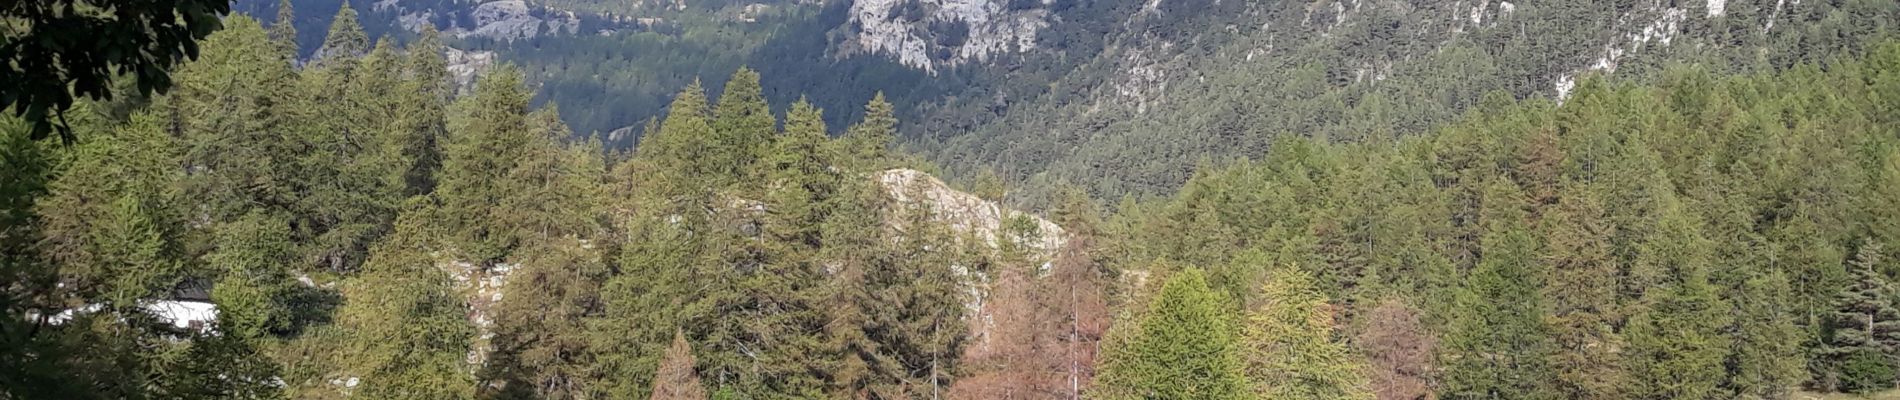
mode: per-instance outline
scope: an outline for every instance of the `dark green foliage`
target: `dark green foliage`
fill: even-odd
[[[493,223],[513,218],[512,211],[502,207],[502,201],[520,187],[514,185],[525,181],[510,179],[508,175],[526,160],[524,152],[539,136],[532,132],[528,118],[528,93],[523,90],[519,71],[505,67],[484,77],[473,95],[458,100],[449,127],[455,134],[443,146],[443,161],[435,197],[440,199],[443,212],[451,217],[447,220],[455,250],[472,260],[485,263],[497,262],[518,244],[518,233]]]
[[[1897,370],[1893,359],[1883,352],[1871,350],[1858,350],[1847,354],[1840,362],[1839,381],[1838,389],[1844,392],[1865,394],[1890,389],[1893,385],[1894,376]]]
[[[1841,391],[1865,391],[1891,388],[1894,384],[1892,359],[1900,346],[1900,308],[1896,308],[1894,300],[1895,291],[1888,279],[1874,270],[1882,257],[1879,245],[1865,245],[1849,263],[1853,279],[1848,286],[1840,288],[1833,301],[1833,311],[1826,320],[1822,367],[1830,379],[1824,379],[1823,383],[1837,381]],[[1880,355],[1881,362],[1874,361],[1872,355]],[[1889,372],[1885,375],[1870,375],[1882,371]]]
[[[1308,10],[1339,39],[1289,37],[1265,59],[1214,72],[1200,62],[1252,54],[1251,37],[1312,29],[1241,24],[1215,38],[1198,24],[1225,21],[1288,21],[1288,5],[1190,1],[1139,13],[1132,2],[1009,6],[1088,13],[1131,12],[1130,27],[1195,53],[1138,55],[1085,39],[1096,20],[1049,28],[1047,41],[1114,56],[1084,69],[1102,73],[1155,63],[1162,75],[1198,71],[1210,82],[1170,78],[1165,98],[1130,111],[1120,94],[1072,104],[1038,104],[1121,82],[1065,79],[1039,51],[993,60],[1022,63],[1009,88],[925,105],[911,101],[957,79],[1000,79],[975,63],[884,97],[846,83],[783,83],[742,69],[711,106],[702,86],[689,85],[631,155],[570,131],[561,113],[612,112],[589,101],[560,108],[524,88],[561,85],[546,63],[495,69],[454,105],[439,37],[425,29],[410,51],[366,35],[387,12],[340,10],[322,57],[300,68],[285,56],[296,15],[270,30],[242,15],[207,40],[202,59],[180,68],[175,93],[141,102],[78,105],[75,147],[32,141],[28,121],[8,120],[12,141],[0,143],[0,197],[0,398],[636,398],[666,393],[739,399],[976,397],[1291,398],[1784,398],[1797,387],[1871,391],[1892,386],[1899,317],[1882,246],[1892,241],[1893,120],[1895,49],[1785,69],[1786,60],[1736,61],[1744,76],[1722,67],[1652,65],[1656,59],[1725,59],[1731,50],[1654,46],[1621,62],[1641,85],[1586,77],[1563,102],[1515,101],[1548,85],[1547,56],[1593,46],[1529,23],[1516,33],[1479,24],[1444,42],[1381,3],[1340,18],[1324,3]],[[906,106],[943,118],[921,126],[1028,127],[1024,142],[910,136],[903,145],[940,151],[983,197],[1060,205],[1048,213],[1069,234],[1052,238],[1032,218],[927,185],[892,194],[893,166],[936,170],[892,149]],[[180,331],[145,306],[207,284],[221,312],[217,336]],[[1124,200],[1105,221],[1082,189],[1047,183],[1074,180],[1102,194],[1167,189],[1192,176],[1174,197]],[[1367,81],[1330,62],[1417,54],[1433,55]],[[787,104],[782,122],[770,110],[787,85],[839,85],[848,94]],[[1538,4],[1493,20],[1620,13],[1611,6]],[[1884,28],[1802,10],[1806,22],[1861,30],[1798,46],[1842,44]],[[1724,32],[1732,42],[1784,44],[1689,13],[1684,31]],[[677,44],[706,41],[660,27],[645,37]],[[1808,3],[1814,8],[1888,15],[1870,5]],[[757,27],[715,34],[745,46],[791,39],[737,38]],[[1062,240],[1049,249],[1012,239]],[[835,140],[828,130],[863,114]],[[1417,13],[1462,11],[1421,3]],[[1050,160],[1102,160],[1080,168]],[[828,114],[812,104],[852,104]],[[657,54],[639,62],[680,65]],[[1124,319],[1104,334],[1112,309]]]
[[[719,175],[736,177],[758,171],[752,166],[766,158],[771,145],[776,123],[761,91],[759,74],[749,69],[741,68],[726,82],[724,92],[719,96],[717,105],[713,111],[712,125],[716,134],[711,140],[711,164],[724,169]],[[821,137],[825,134],[821,125],[818,133]]]
[[[70,144],[76,140],[66,118],[76,96],[105,101],[117,94],[130,95],[122,88],[114,88],[113,77],[130,73],[136,84],[136,93],[141,96],[164,92],[172,87],[171,68],[200,54],[199,42],[222,27],[222,18],[231,10],[228,2],[219,0],[144,1],[136,0],[58,0],[18,2],[0,9],[0,17],[10,26],[0,37],[0,65],[0,108],[10,109],[15,115],[23,117],[32,127],[31,140],[43,139],[57,127],[63,141]]]
[[[1550,360],[1554,348],[1543,320],[1546,309],[1538,292],[1547,266],[1541,262],[1539,244],[1526,226],[1523,195],[1509,180],[1494,178],[1484,191],[1481,220],[1485,227],[1481,243],[1483,256],[1456,296],[1457,310],[1452,317],[1447,343],[1450,351],[1445,362],[1445,397],[1475,399],[1486,398],[1545,399],[1558,397],[1552,384],[1554,375]]]

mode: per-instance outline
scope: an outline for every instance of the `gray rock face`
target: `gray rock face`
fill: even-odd
[[[449,47],[445,52],[446,69],[450,74],[458,94],[465,94],[472,89],[474,83],[480,75],[493,67],[496,56],[493,51],[465,51]]]
[[[850,25],[859,28],[845,33],[851,36],[844,48],[834,50],[842,54],[879,54],[891,57],[905,65],[935,73],[941,67],[987,61],[995,55],[1028,51],[1035,48],[1037,34],[1050,24],[1049,13],[1044,9],[1009,10],[1006,0],[856,0],[850,7]]]
[[[546,34],[574,34],[578,32],[580,22],[578,17],[571,11],[548,9],[538,18],[532,11],[533,7],[524,0],[508,0],[455,2],[445,6],[432,6],[440,9],[424,7],[411,7],[402,0],[380,0],[372,4],[374,10],[399,12],[397,19],[403,29],[418,32],[431,21],[442,15],[466,15],[473,26],[450,25],[436,27],[447,34],[463,38],[476,37],[507,41],[531,38]]]

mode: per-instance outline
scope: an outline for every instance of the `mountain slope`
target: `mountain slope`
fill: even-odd
[[[1098,198],[1171,192],[1204,160],[1259,157],[1282,134],[1350,141],[1373,140],[1424,132],[1461,114],[1493,91],[1515,98],[1564,98],[1582,76],[1600,74],[1647,82],[1666,64],[1698,64],[1720,73],[1769,70],[1861,52],[1866,43],[1890,36],[1900,8],[1894,0],[1821,1],[1817,0],[1627,0],[1597,2],[1465,0],[1323,0],[1292,2],[1209,0],[871,0],[675,3],[564,0],[526,3],[540,31],[579,33],[531,36],[467,35],[456,47],[497,52],[499,60],[522,65],[539,87],[537,103],[588,104],[560,109],[577,134],[599,133],[622,147],[635,142],[640,124],[661,112],[673,89],[699,78],[716,94],[731,70],[747,65],[759,71],[772,104],[788,104],[801,95],[825,110],[832,127],[860,118],[857,106],[881,90],[898,106],[910,150],[926,154],[955,180],[993,169],[1020,187],[1011,201],[1040,206],[1058,183],[1083,184]],[[519,24],[493,28],[468,22],[476,11],[519,2],[387,0],[365,19],[426,21],[461,32],[526,32]],[[304,15],[327,16],[336,5],[328,0],[297,0]]]

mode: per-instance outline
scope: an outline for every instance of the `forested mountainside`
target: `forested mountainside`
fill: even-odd
[[[600,105],[562,108],[562,117],[583,135],[599,131],[615,147],[630,146],[644,120],[661,113],[673,90],[697,78],[716,91],[730,72],[744,65],[762,72],[766,95],[779,105],[802,97],[831,111],[826,121],[838,126],[860,117],[856,108],[880,90],[898,107],[905,146],[942,166],[958,181],[990,171],[1023,188],[1010,199],[1017,204],[1048,206],[1059,183],[1081,183],[1097,198],[1168,193],[1185,181],[1198,161],[1259,158],[1278,136],[1289,134],[1343,140],[1422,133],[1459,117],[1488,92],[1560,100],[1588,75],[1650,82],[1668,64],[1700,64],[1723,73],[1770,71],[1860,54],[1868,43],[1890,36],[1900,3],[1878,0],[1828,1],[1759,0],[1566,2],[1562,1],[1332,1],[1115,0],[989,1],[846,0],[827,2],[627,2],[561,1],[516,3],[550,16],[548,27],[574,14],[581,33],[503,40],[483,36],[455,46],[486,52],[523,66],[542,103]],[[366,12],[390,20],[494,7],[495,2],[431,3],[389,0]],[[302,32],[318,29],[336,5],[300,0],[295,5],[313,11]],[[437,17],[441,30],[472,25]],[[269,4],[241,8],[267,12]]]
[[[1886,37],[1889,2],[1779,2],[1761,26],[1711,27],[1746,14],[1742,3],[1570,5],[1576,17],[1528,5],[1454,2],[1458,26],[1394,30],[1353,39],[1349,28],[1382,14],[1374,4],[1224,4],[1143,3],[1137,19],[1098,25],[1111,34],[1074,70],[988,76],[990,65],[1065,55],[1042,45],[958,61],[954,52],[880,63],[931,78],[909,90],[970,78],[960,90],[1024,90],[1028,97],[983,97],[994,119],[968,119],[970,132],[945,135],[904,117],[946,115],[959,100],[904,107],[875,91],[839,112],[772,90],[777,63],[722,74],[718,89],[684,78],[629,150],[572,131],[562,111],[596,105],[532,100],[556,84],[534,68],[499,60],[479,72],[451,64],[450,36],[476,31],[422,24],[409,40],[375,40],[353,8],[339,8],[314,47],[307,29],[238,12],[201,41],[189,37],[177,68],[112,81],[117,95],[80,100],[65,110],[0,117],[0,122],[0,399],[619,399],[1782,399],[1892,391],[1900,380],[1900,116],[1900,42]],[[1129,59],[1127,28],[1157,46],[1131,96],[1069,81]],[[1625,13],[1632,33],[1560,46],[1525,22],[1508,34],[1513,17],[1583,32],[1595,12]],[[1064,29],[1061,2],[995,8],[1047,20],[1038,41]],[[1258,70],[1213,68],[1242,43],[1261,45]],[[1228,20],[1262,21],[1218,39],[1196,27]],[[1066,137],[1072,152],[1013,158],[1050,144],[1037,134]],[[1012,123],[1036,130],[987,142],[971,139]],[[1090,159],[1103,175],[1064,175],[1065,161]],[[34,32],[41,17],[0,8],[0,15]],[[1047,205],[1039,215],[1007,207],[1009,197]],[[948,156],[977,143],[1004,156]],[[1394,70],[1353,66],[1384,53]],[[949,184],[934,176],[948,169],[972,176]],[[1516,56],[1585,62],[1572,68]],[[56,115],[67,136],[41,130]]]

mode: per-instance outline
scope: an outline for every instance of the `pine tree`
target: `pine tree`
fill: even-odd
[[[1557,203],[1544,218],[1544,236],[1551,265],[1551,275],[1542,292],[1550,307],[1549,327],[1556,350],[1551,361],[1558,377],[1557,386],[1566,399],[1616,399],[1625,385],[1617,350],[1623,346],[1614,330],[1620,319],[1616,312],[1618,267],[1611,253],[1611,236],[1615,230],[1607,220],[1603,204],[1585,184],[1571,182],[1561,192]]]
[[[1558,397],[1551,385],[1556,375],[1549,364],[1553,348],[1544,323],[1544,306],[1540,294],[1542,269],[1537,240],[1525,225],[1524,197],[1508,179],[1494,178],[1484,190],[1482,220],[1485,227],[1481,241],[1482,257],[1457,295],[1457,314],[1452,317],[1448,347],[1452,353],[1446,364],[1444,397],[1462,399],[1499,398],[1522,399],[1546,399]]]
[[[483,382],[480,388],[500,387],[494,396],[505,398],[585,398],[592,378],[589,368],[593,363],[586,322],[597,315],[596,305],[600,297],[600,283],[608,274],[608,267],[600,255],[578,237],[563,237],[540,242],[510,256],[515,266],[508,276],[509,282],[502,289],[502,300],[495,308],[491,344],[494,349],[478,376]]]
[[[764,253],[757,270],[745,273],[738,288],[744,295],[736,316],[747,321],[742,324],[746,347],[756,354],[748,369],[748,385],[757,393],[772,396],[818,396],[826,382],[806,365],[818,364],[818,355],[824,346],[825,310],[823,303],[826,278],[821,260],[815,255],[823,244],[820,227],[829,214],[838,178],[832,175],[820,111],[801,101],[793,105],[788,115],[785,134],[778,140],[766,167],[768,176],[761,239],[743,238],[759,245],[757,253]]]
[[[210,221],[228,221],[246,214],[255,208],[290,216],[294,221],[303,217],[295,212],[299,189],[322,174],[306,174],[291,164],[311,153],[301,114],[304,110],[295,75],[287,60],[275,56],[265,30],[249,17],[237,16],[226,20],[226,28],[205,41],[200,59],[181,68],[176,75],[177,88],[170,97],[161,99],[154,109],[165,111],[170,120],[163,122],[171,133],[183,139],[183,164],[193,171],[183,188],[189,197],[203,204]]]
[[[1132,329],[1132,335],[1118,346],[1107,347],[1097,381],[1090,397],[1109,399],[1231,399],[1246,398],[1249,387],[1244,376],[1239,344],[1222,298],[1206,285],[1204,274],[1197,269],[1188,269],[1170,277],[1138,322],[1118,325],[1118,329]]]
[[[356,12],[346,0],[340,7],[333,19],[327,35],[315,58],[319,64],[328,64],[344,59],[350,59],[362,56],[370,49],[370,39],[361,26]]]
[[[517,232],[499,229],[491,222],[508,218],[512,212],[498,206],[515,187],[508,176],[522,160],[523,150],[538,139],[528,125],[528,94],[522,89],[520,71],[506,65],[483,77],[473,96],[462,98],[456,105],[460,111],[451,123],[452,140],[444,146],[444,157],[436,195],[441,205],[455,249],[474,261],[489,262],[503,258],[516,244]]]
[[[255,212],[241,219],[218,226],[215,240],[216,250],[206,256],[209,267],[221,276],[212,289],[212,300],[219,305],[219,328],[224,334],[252,338],[287,330],[292,322],[292,305],[287,303],[292,297],[293,283],[287,269],[295,263],[295,253],[286,221]]]
[[[1624,333],[1628,346],[1625,358],[1629,375],[1639,378],[1629,388],[1629,399],[1697,399],[1722,397],[1717,388],[1725,375],[1723,362],[1728,353],[1730,341],[1721,331],[1732,319],[1727,303],[1721,299],[1718,288],[1710,282],[1714,244],[1703,236],[1699,221],[1684,210],[1669,185],[1663,184],[1664,191],[1656,195],[1655,229],[1642,243],[1638,263],[1653,269],[1659,274],[1659,286],[1647,289],[1629,318]]]
[[[442,54],[443,48],[433,24],[425,24],[419,38],[409,46],[405,73],[395,93],[399,95],[397,117],[399,121],[392,133],[396,135],[387,145],[400,147],[401,158],[412,163],[404,169],[402,178],[405,183],[405,195],[412,196],[431,193],[437,184],[435,174],[442,164],[442,149],[440,144],[444,138],[446,126],[446,113],[444,106],[452,95],[445,61]]]
[[[867,310],[869,335],[890,361],[883,382],[871,385],[870,390],[881,398],[940,396],[940,392],[951,384],[957,370],[957,358],[964,346],[967,326],[963,320],[965,285],[953,266],[974,264],[960,242],[935,216],[937,211],[928,204],[902,204],[906,209],[892,211],[901,219],[900,238],[877,257],[866,274],[866,290],[870,295],[870,303],[856,306]]]
[[[695,197],[701,195],[700,180],[714,173],[718,167],[709,160],[714,132],[709,122],[704,90],[696,80],[674,98],[658,131],[648,131],[637,146],[635,159],[649,170],[640,173],[654,176],[644,177],[641,187],[664,198]]]
[[[831,170],[834,157],[830,153],[821,112],[802,100],[793,105],[787,116],[786,131],[775,143],[767,163],[768,196],[771,200],[767,228],[775,240],[809,250],[821,246],[820,225],[827,216],[826,201],[835,195],[838,177]]]
[[[703,400],[709,398],[694,370],[695,363],[691,348],[683,332],[677,332],[658,369],[650,400]]]
[[[1725,387],[1735,398],[1784,398],[1789,396],[1788,391],[1808,378],[1807,364],[1802,346],[1804,334],[1794,322],[1796,311],[1788,297],[1791,292],[1788,280],[1782,272],[1770,270],[1749,278],[1734,293],[1729,300],[1736,306],[1731,349],[1728,362],[1729,370]]]
[[[379,41],[374,49],[350,69],[320,70],[305,75],[317,81],[313,83],[334,89],[317,93],[313,107],[318,114],[332,118],[319,118],[306,126],[308,147],[301,155],[295,172],[307,178],[295,208],[308,256],[334,271],[348,271],[361,264],[372,241],[387,233],[404,196],[404,183],[399,178],[403,167],[409,163],[398,150],[388,145],[394,135],[396,104],[391,92],[395,87],[400,61],[391,42]]]
[[[1896,367],[1893,360],[1896,350],[1900,350],[1900,309],[1895,306],[1893,285],[1875,269],[1882,259],[1881,248],[1875,244],[1863,244],[1850,264],[1851,284],[1839,289],[1833,300],[1834,311],[1826,320],[1828,336],[1823,347],[1823,383],[1833,383],[1837,390],[1862,393],[1893,388]]]
[[[433,237],[431,223],[443,217],[422,199],[408,201],[393,234],[376,246],[362,272],[342,284],[343,297],[351,300],[336,311],[336,324],[346,335],[344,372],[361,380],[361,384],[353,390],[351,398],[382,399],[474,399],[476,385],[464,359],[474,335],[466,314],[465,301],[433,257],[440,242]]]
[[[866,104],[864,119],[848,129],[845,135],[845,146],[849,155],[846,159],[855,160],[861,164],[857,170],[873,170],[888,167],[891,148],[896,139],[897,122],[893,106],[885,100],[883,93],[879,92]]]
[[[617,274],[607,280],[601,290],[602,317],[589,321],[589,346],[595,357],[598,379],[590,390],[612,398],[635,398],[652,393],[652,381],[668,336],[688,326],[691,301],[700,285],[695,284],[695,265],[704,262],[703,245],[694,230],[703,225],[690,214],[641,213],[631,216],[623,226],[626,233],[616,258]]]
[[[759,73],[743,66],[730,77],[713,113],[712,125],[715,136],[710,139],[712,160],[708,160],[710,165],[721,168],[720,175],[726,179],[743,179],[758,172],[752,165],[765,159],[772,146],[775,121],[762,92]],[[820,131],[820,137],[825,136],[825,132]]]
[[[288,60],[295,60],[299,55],[300,50],[297,41],[297,32],[295,26],[295,18],[293,6],[289,0],[280,0],[277,5],[276,18],[268,30],[269,37],[276,46],[281,56]]]
[[[1880,157],[1883,161],[1868,186],[1870,193],[1859,196],[1859,200],[1865,203],[1862,207],[1868,214],[1866,225],[1872,229],[1871,239],[1888,249],[1900,249],[1900,149],[1895,149]],[[1890,276],[1900,275],[1900,256],[1893,260],[1887,260],[1880,270]],[[1893,54],[1900,54],[1899,47],[1890,46],[1888,53]],[[1900,81],[1892,76],[1900,76],[1900,73],[1888,72],[1889,81]]]
[[[129,124],[84,140],[70,150],[63,173],[47,185],[47,193],[35,202],[33,210],[39,216],[42,259],[56,266],[63,291],[83,301],[130,309],[142,301],[169,295],[169,290],[188,272],[182,239],[183,216],[176,214],[180,198],[176,186],[184,176],[177,170],[179,151],[174,140],[163,132],[159,116],[140,112]]]
[[[882,205],[885,199],[880,191],[868,181],[847,180],[840,183],[837,203],[830,216],[819,228],[825,244],[818,257],[830,261],[825,265],[831,276],[825,303],[829,307],[825,349],[832,364],[826,365],[832,390],[828,397],[857,399],[870,397],[870,388],[887,377],[894,362],[867,328],[871,323],[871,316],[877,309],[870,280],[884,240]]]
[[[1254,384],[1254,392],[1260,399],[1372,399],[1364,372],[1365,367],[1346,345],[1333,339],[1333,308],[1314,286],[1313,279],[1297,268],[1285,267],[1270,271],[1261,291],[1262,306],[1250,313],[1244,332],[1243,345],[1248,374]]]

